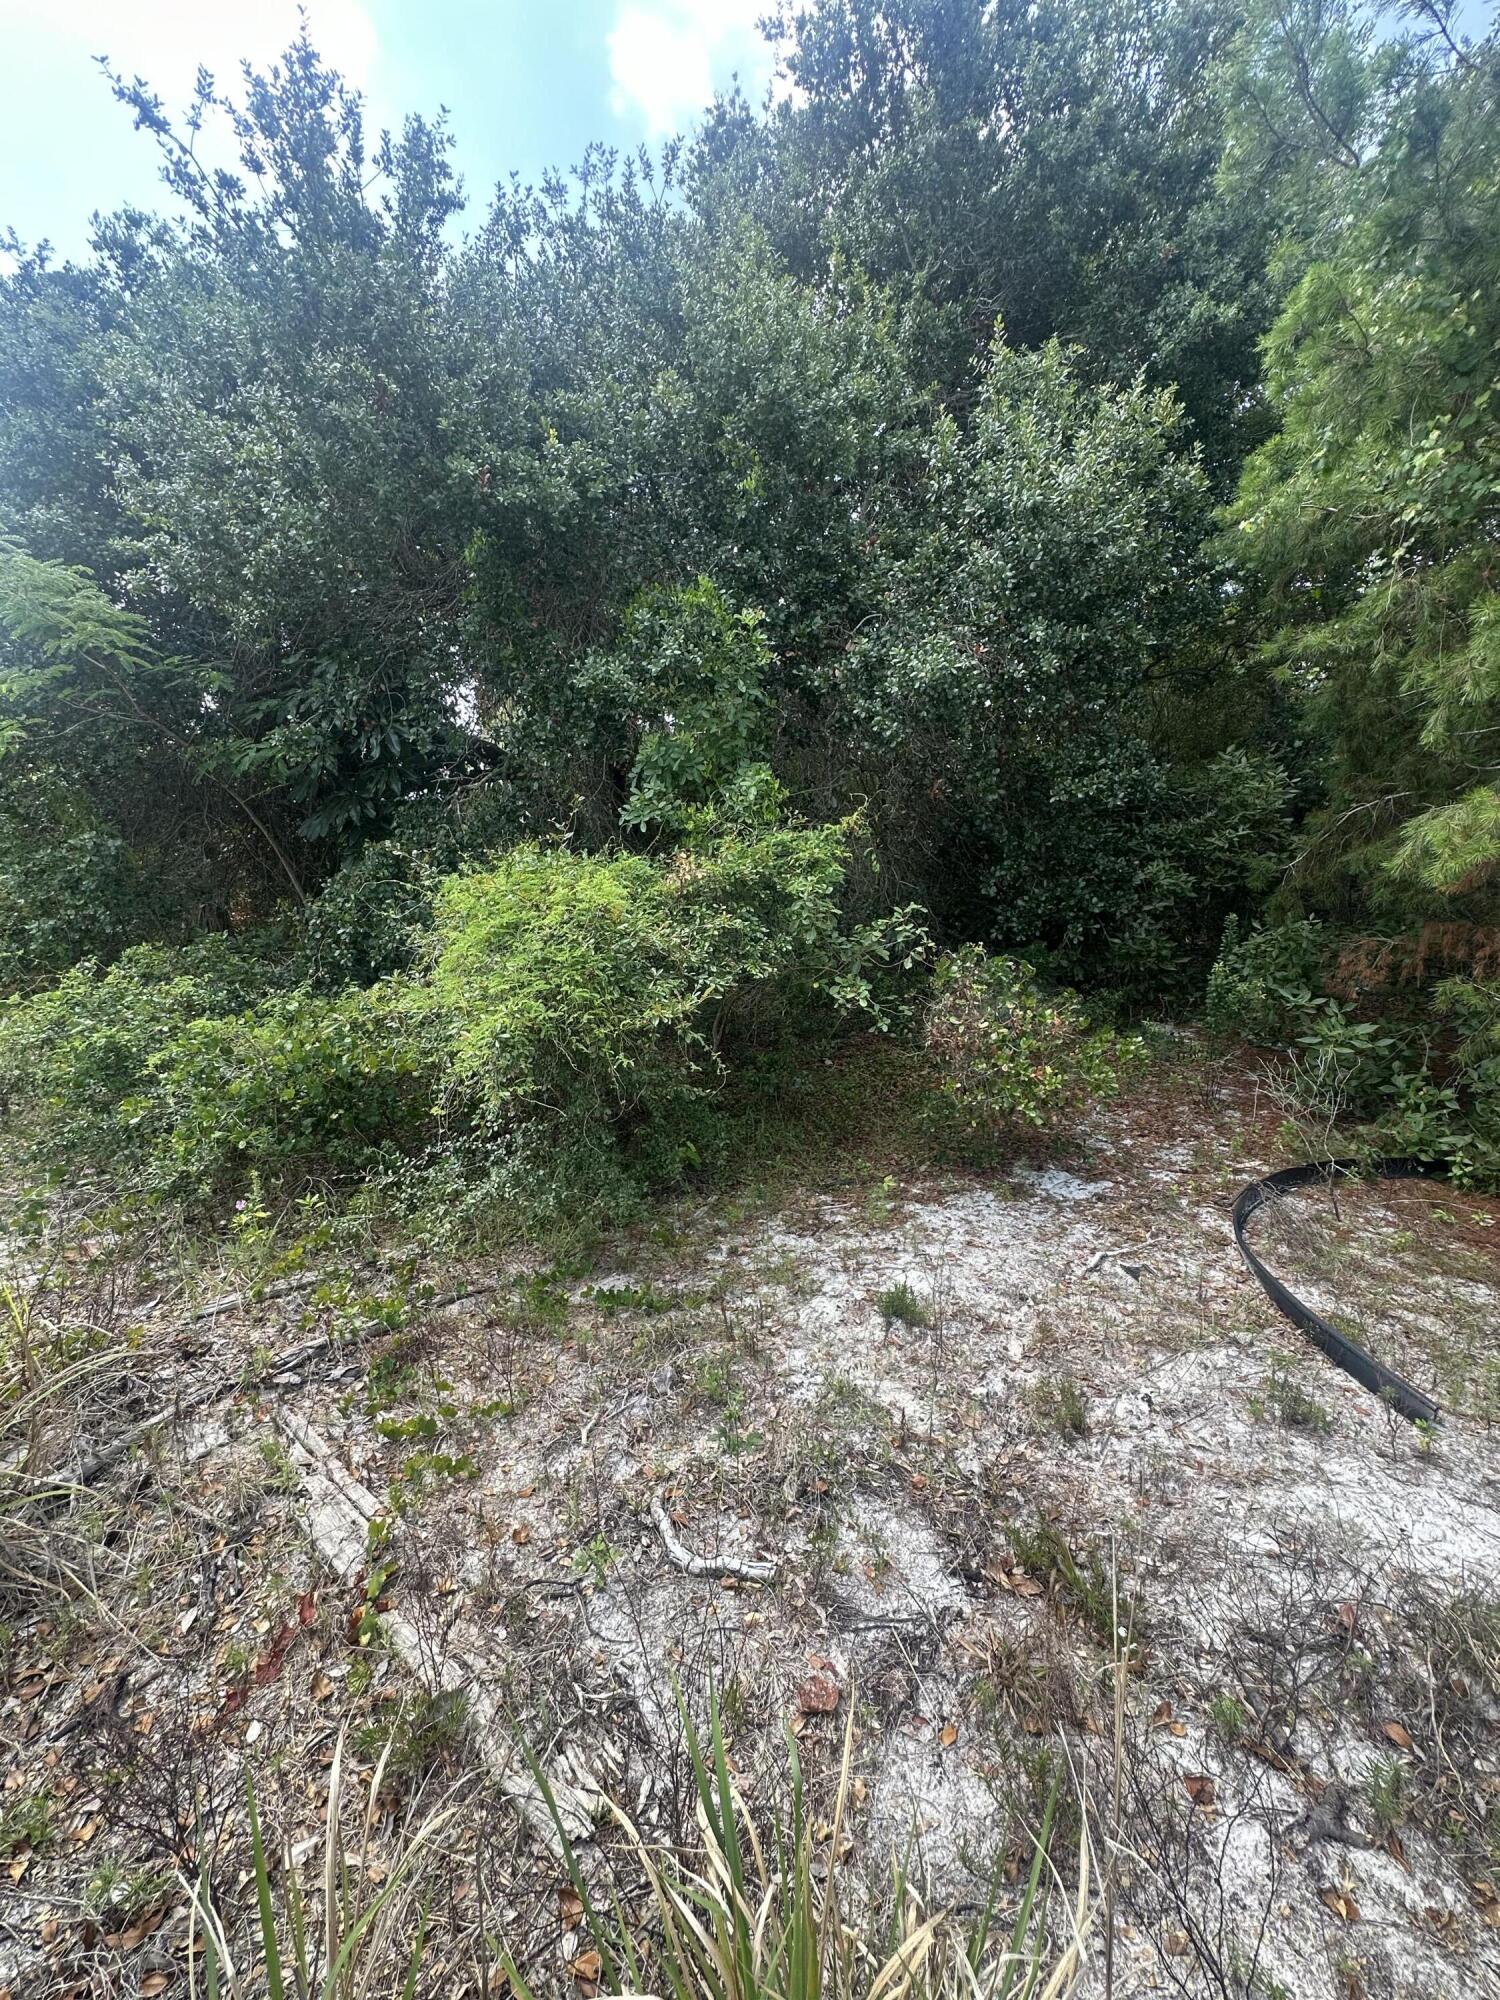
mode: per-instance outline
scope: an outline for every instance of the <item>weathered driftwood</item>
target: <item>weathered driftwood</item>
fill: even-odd
[[[775,1578],[776,1571],[775,1561],[751,1558],[738,1558],[726,1555],[704,1556],[692,1553],[678,1537],[665,1504],[666,1488],[653,1494],[651,1505],[652,1515],[669,1559],[675,1567],[693,1576],[767,1583]]]
[[[562,1855],[558,1830],[539,1785],[522,1759],[508,1717],[489,1685],[476,1638],[455,1616],[440,1640],[420,1633],[404,1614],[394,1608],[382,1615],[382,1632],[390,1653],[432,1693],[462,1694],[484,1768],[539,1840],[556,1856]],[[349,1581],[369,1560],[369,1528],[383,1511],[376,1497],[358,1481],[314,1428],[282,1409],[275,1416],[301,1476],[301,1490],[308,1531],[319,1555],[342,1581]],[[557,1812],[571,1842],[589,1840],[606,1803],[603,1793],[573,1759],[565,1770],[556,1763],[547,1775]]]
[[[120,1463],[132,1450],[165,1425],[230,1399],[234,1395],[275,1381],[332,1348],[349,1347],[393,1330],[385,1320],[370,1320],[353,1329],[320,1335],[281,1352],[260,1368],[229,1380],[219,1377],[175,1397],[173,1401],[127,1429],[91,1455],[59,1473],[52,1483],[61,1491],[91,1484]],[[427,1311],[437,1311],[494,1290],[498,1281],[491,1280],[438,1295],[424,1304]]]

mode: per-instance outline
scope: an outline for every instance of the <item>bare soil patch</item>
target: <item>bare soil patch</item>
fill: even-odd
[[[98,1445],[203,1383],[229,1388],[54,1508],[8,1578],[0,1757],[0,1990],[21,1996],[186,1990],[186,1872],[211,1859],[233,1887],[244,1766],[278,1837],[311,1856],[339,1731],[365,1777],[394,1735],[378,1822],[385,1842],[438,1795],[459,1808],[431,1872],[430,1991],[485,1992],[496,1937],[565,1990],[583,1945],[514,1737],[533,1745],[602,1880],[619,1856],[601,1804],[613,1797],[651,1837],[688,1840],[693,1824],[676,1684],[693,1713],[719,1688],[741,1784],[770,1811],[789,1725],[816,1787],[857,1704],[855,1846],[877,1911],[893,1848],[949,1902],[1014,1894],[1043,1797],[1064,1769],[1116,1874],[1114,1992],[1459,1997],[1500,1992],[1500,1446],[1492,1432],[1500,1318],[1500,1204],[1437,1185],[1373,1185],[1279,1204],[1253,1225],[1272,1268],[1452,1410],[1438,1437],[1418,1435],[1301,1341],[1244,1272],[1228,1228],[1233,1193],[1279,1161],[1248,1078],[1185,1047],[1057,1160],[1018,1160],[1002,1175],[880,1174],[759,1211],[682,1208],[587,1271],[439,1265],[413,1250],[187,1321],[162,1275],[81,1259],[48,1276],[30,1306],[111,1359],[81,1381],[63,1457]],[[773,1565],[771,1582],[689,1572],[680,1557]],[[1114,1661],[1129,1663],[1115,1825]],[[1083,1990],[1104,1991],[1102,1939]],[[423,1298],[486,1286],[446,1307]]]

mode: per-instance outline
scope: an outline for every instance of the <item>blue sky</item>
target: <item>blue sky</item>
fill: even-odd
[[[680,129],[735,72],[757,97],[769,78],[769,54],[753,26],[766,0],[308,0],[314,41],[366,95],[373,124],[394,124],[407,112],[449,106],[473,221],[495,180],[514,166],[532,179],[547,165],[569,165],[593,137],[625,145]],[[0,229],[11,225],[27,243],[46,236],[63,255],[85,252],[89,214],[128,201],[160,206],[153,147],[112,98],[91,57],[106,53],[122,70],[147,77],[169,106],[185,102],[200,59],[224,82],[236,76],[238,56],[268,62],[296,29],[296,0],[0,0]]]

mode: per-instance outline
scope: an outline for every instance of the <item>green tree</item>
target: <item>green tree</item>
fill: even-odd
[[[1246,622],[1293,693],[1316,743],[1324,806],[1312,819],[1299,875],[1307,893],[1338,913],[1400,920],[1437,913],[1494,918],[1500,872],[1500,437],[1494,393],[1500,342],[1500,38],[1463,42],[1443,4],[1420,9],[1406,34],[1378,40],[1364,15],[1310,2],[1251,20],[1237,66],[1241,103],[1237,170],[1275,170],[1295,189],[1301,224],[1283,255],[1290,292],[1266,344],[1268,383],[1280,428],[1247,465],[1223,545],[1245,569]]]

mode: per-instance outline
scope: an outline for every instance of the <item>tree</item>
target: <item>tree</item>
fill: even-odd
[[[1257,342],[1272,309],[1264,271],[1273,220],[1265,205],[1219,185],[1225,119],[1214,79],[1239,15],[1229,0],[1041,0],[828,0],[812,9],[783,0],[774,29],[794,97],[764,126],[731,99],[717,106],[698,147],[695,198],[710,213],[742,203],[760,216],[793,269],[810,283],[838,259],[910,300],[920,367],[962,404],[998,325],[1015,346],[1037,347],[1054,337],[1081,348],[1093,378],[1123,385],[1143,369],[1153,386],[1175,385],[1216,484],[1231,483],[1245,448],[1260,435]]]
[[[1365,910],[1395,921],[1441,913],[1492,919],[1500,908],[1500,451],[1494,360],[1500,348],[1500,38],[1470,45],[1455,36],[1446,6],[1421,9],[1410,32],[1381,42],[1349,8],[1310,3],[1252,21],[1240,54],[1240,163],[1277,169],[1295,186],[1303,224],[1283,259],[1291,290],[1267,342],[1268,383],[1280,428],[1247,465],[1224,545],[1246,570],[1247,622],[1260,630],[1267,658],[1293,689],[1319,746],[1325,805],[1312,821],[1299,876],[1308,895],[1345,915]]]

